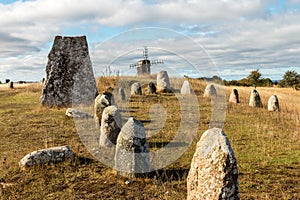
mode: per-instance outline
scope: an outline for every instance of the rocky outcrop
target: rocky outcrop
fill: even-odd
[[[272,111],[271,112],[275,111],[279,111],[279,103],[278,99],[276,95],[273,95],[269,98],[268,103],[268,111]]]
[[[79,37],[66,37],[56,36],[51,50],[48,56],[48,62],[46,68],[46,79],[44,84],[40,101],[41,105],[46,106],[56,106],[60,107],[65,106],[65,107],[70,106],[73,104],[91,104],[97,94],[96,82],[93,73],[92,64],[90,60],[87,41],[85,36]]]
[[[54,147],[46,149],[44,149],[32,152],[28,154],[20,160],[19,165],[22,168],[35,165],[50,163],[54,163],[63,161],[70,158],[73,158],[73,154],[69,146],[61,146],[59,147]]]
[[[190,170],[188,175],[187,182],[187,200],[202,199],[230,199],[235,200],[239,199],[238,171],[235,156],[228,139],[224,132],[218,128],[212,128],[203,133],[200,140],[197,144],[196,151],[193,157]]]
[[[100,137],[99,146],[102,147],[111,147],[114,145],[116,145],[118,135],[119,135],[121,129],[122,123],[121,115],[119,109],[115,106],[109,106],[105,108],[102,115],[102,118],[100,130]]]
[[[150,172],[150,165],[149,148],[148,144],[146,140],[146,135],[145,130],[143,124],[139,121],[131,117],[122,128],[117,140],[116,150],[115,157],[115,167],[118,173],[123,176],[130,177],[138,177],[140,174]]]

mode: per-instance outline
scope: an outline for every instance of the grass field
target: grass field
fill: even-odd
[[[0,89],[0,199],[133,199],[186,199],[186,179],[196,144],[204,131],[208,129],[210,121],[211,107],[210,100],[202,97],[205,83],[195,80],[191,80],[192,85],[197,95],[200,113],[200,121],[196,138],[180,158],[169,166],[154,173],[146,178],[129,179],[117,176],[115,171],[107,167],[92,157],[81,142],[72,119],[65,116],[65,109],[41,107],[38,102],[41,94],[41,85],[37,84],[22,86],[11,89],[2,85]],[[300,199],[300,92],[285,88],[256,88],[261,96],[265,108],[250,108],[248,104],[251,88],[235,87],[239,90],[241,104],[227,104],[226,119],[224,126],[224,130],[230,141],[238,162],[241,199]],[[159,95],[145,95],[138,97],[131,97],[129,105],[129,114],[144,122],[145,126],[149,125],[149,109],[152,104],[160,104],[166,109],[167,117],[163,129],[157,134],[149,139],[151,150],[159,149],[159,144],[168,143],[176,132],[181,120],[178,109],[174,109],[178,103],[176,96],[171,94],[163,94]],[[34,167],[23,171],[19,169],[18,161],[29,152],[48,147],[60,145],[69,145],[75,154],[75,159],[62,163]],[[273,94],[277,94],[281,108],[280,112],[268,112],[266,108],[267,99]],[[98,83],[99,92],[108,87],[113,87],[117,79],[103,78]],[[226,94],[229,95],[233,87],[226,87]],[[179,90],[179,85],[174,81],[173,86]]]

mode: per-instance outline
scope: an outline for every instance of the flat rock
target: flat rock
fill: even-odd
[[[121,130],[122,125],[122,121],[121,116],[119,109],[115,106],[109,106],[105,108],[102,115],[102,118],[100,130],[100,137],[99,146],[102,147],[111,147],[114,145],[116,145],[117,139],[118,136]]]
[[[150,172],[150,165],[149,148],[148,144],[146,140],[146,135],[145,130],[143,124],[139,121],[131,117],[122,128],[117,140],[116,150],[115,157],[115,167],[120,175],[132,178],[133,177],[137,177],[141,174]]]
[[[213,128],[204,132],[200,140],[197,144],[196,151],[193,157],[190,170],[188,175],[187,182],[187,200],[202,199],[230,199],[234,200],[239,199],[238,171],[235,156],[228,139],[222,129],[217,128]]]
[[[89,54],[87,41],[85,36],[79,37],[68,37],[56,36],[51,50],[48,56],[48,62],[46,68],[46,80],[45,80],[40,101],[41,105],[53,107],[51,106],[65,107],[70,106],[73,104],[91,104],[98,93]]]
[[[86,112],[71,108],[67,108],[66,112],[66,116],[76,118],[93,118],[93,116]]]
[[[269,99],[268,102],[268,111],[279,111],[279,103],[278,99],[276,95],[272,95]]]
[[[252,90],[251,93],[249,102],[249,106],[254,107],[263,107],[259,93],[255,90]]]
[[[42,164],[51,163],[61,162],[67,159],[72,158],[73,158],[73,154],[69,146],[60,146],[58,147],[54,147],[40,150],[32,152],[28,154],[20,160],[19,165],[22,169],[23,168],[27,166],[30,166]]]

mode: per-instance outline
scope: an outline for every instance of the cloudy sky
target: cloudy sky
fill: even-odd
[[[122,75],[135,73],[134,69],[129,69],[129,64],[134,63],[142,57],[143,46],[148,46],[150,59],[165,59],[165,64],[152,67],[153,71],[158,71],[164,68],[173,71],[176,75],[203,76],[218,75],[227,80],[244,78],[253,70],[260,69],[264,77],[268,77],[274,80],[281,79],[286,70],[295,70],[300,74],[300,0],[176,0],[143,0],[112,0],[108,1],[100,0],[38,0],[24,1],[0,0],[0,82],[8,78],[16,81],[21,80],[39,80],[44,76],[47,59],[55,35],[65,35],[69,36],[86,35],[89,44],[90,54],[96,77],[106,73],[104,68],[110,64],[112,71],[119,70]]]

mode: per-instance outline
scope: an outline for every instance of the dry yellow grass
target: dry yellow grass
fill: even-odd
[[[154,176],[146,178],[135,179],[126,183],[128,179],[116,176],[115,172],[103,164],[96,161],[83,145],[78,135],[73,119],[65,117],[65,108],[49,108],[40,106],[39,102],[42,86],[39,84],[12,89],[0,89],[0,136],[1,140],[0,151],[0,199],[171,199],[186,199],[186,178],[192,157],[196,148],[196,143],[209,125],[211,108],[210,100],[202,97],[206,83],[198,80],[190,80],[191,84],[197,95],[199,103],[200,117],[199,129],[195,139],[181,157],[169,166],[161,170]],[[286,88],[257,88],[265,107],[269,96],[277,94],[282,108],[282,112],[268,112],[266,108],[253,108],[248,106],[251,88],[240,87],[225,87],[228,99],[231,89],[236,88],[240,91],[241,104],[227,104],[226,118],[224,130],[228,137],[236,156],[238,165],[241,199],[300,199],[300,128],[295,119],[299,112],[299,92]],[[129,114],[144,122],[146,128],[151,124],[149,110],[153,104],[159,104],[163,106],[168,114],[163,128],[160,132],[148,139],[152,151],[168,143],[176,133],[181,119],[179,112],[178,100],[174,94],[151,95],[133,96],[129,103]],[[29,152],[46,147],[68,144],[74,152],[76,157],[73,161],[52,165],[40,166],[21,172],[18,166],[19,160]],[[113,87],[120,79],[103,77],[98,83],[98,88],[100,92],[109,87]],[[171,79],[172,84],[178,92],[183,80],[177,79]],[[127,81],[138,78],[134,77],[121,78]],[[142,82],[146,83],[150,80],[143,77]],[[156,79],[150,76],[151,80]]]

